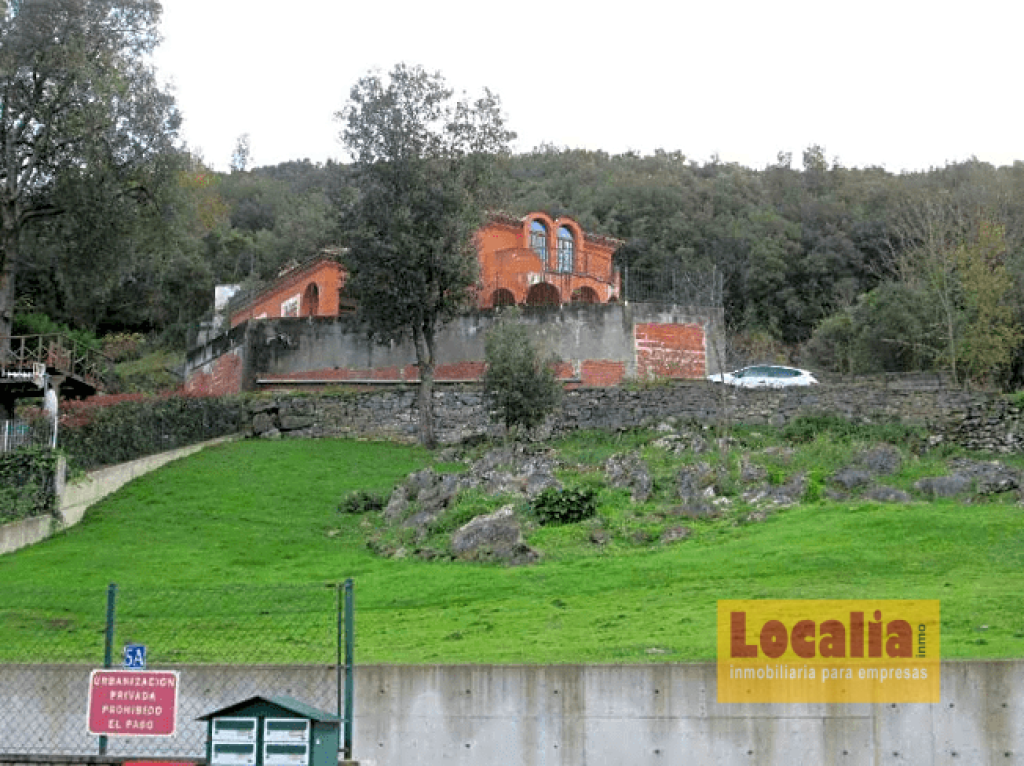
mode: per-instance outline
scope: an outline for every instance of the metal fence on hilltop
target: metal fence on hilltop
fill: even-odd
[[[109,586],[105,589],[44,591],[23,589],[8,583],[0,591],[0,753],[29,755],[204,758],[207,726],[197,717],[255,696],[289,696],[342,718],[345,757],[352,756],[353,587],[350,579],[337,584],[292,586],[245,586],[193,589]],[[87,713],[91,671],[105,667],[120,668],[138,664],[139,650],[128,647],[144,647],[145,669],[178,671],[176,729],[172,736],[97,736],[88,732]],[[145,567],[144,548],[123,553]],[[201,562],[182,562],[182,566],[202,566]]]
[[[714,267],[703,269],[685,269],[673,267],[656,270],[624,267],[622,271],[622,288],[625,301],[641,303],[664,303],[690,307],[716,308],[723,306],[723,273]]]

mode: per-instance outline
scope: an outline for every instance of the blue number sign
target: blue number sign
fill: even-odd
[[[144,670],[146,667],[146,646],[142,645],[133,645],[132,644],[124,646],[124,669]]]

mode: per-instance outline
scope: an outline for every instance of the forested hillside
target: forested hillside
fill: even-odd
[[[1024,164],[998,168],[973,160],[926,172],[895,174],[880,168],[852,169],[829,160],[820,147],[809,147],[798,161],[786,155],[764,170],[712,162],[699,164],[674,151],[642,156],[543,147],[505,160],[503,209],[518,215],[535,209],[574,217],[589,231],[624,239],[618,262],[636,284],[674,274],[715,272],[722,279],[725,311],[737,359],[768,358],[795,361],[840,373],[939,367],[955,371],[958,379],[1012,386],[1020,376],[1022,338],[1019,327],[1024,285]],[[258,284],[273,277],[286,262],[311,256],[320,246],[345,243],[344,210],[354,197],[346,166],[296,161],[274,166],[217,174],[186,155],[168,160],[173,179],[144,211],[123,221],[139,235],[98,241],[89,221],[118,214],[87,199],[77,200],[80,212],[57,227],[40,225],[25,240],[32,265],[18,282],[19,308],[40,310],[59,322],[99,333],[141,331],[181,347],[189,330],[210,310],[215,283]]]

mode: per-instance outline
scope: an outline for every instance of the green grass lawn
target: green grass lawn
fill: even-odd
[[[415,447],[341,440],[245,441],[210,448],[138,479],[91,509],[81,524],[42,543],[0,558],[0,661],[92,661],[101,654],[106,584],[119,585],[120,638],[143,641],[163,660],[254,661],[308,656],[300,654],[231,654],[225,645],[311,645],[309,656],[331,655],[334,591],[323,586],[353,577],[356,589],[356,650],[359,663],[648,662],[714,660],[716,600],[748,598],[888,598],[941,600],[944,658],[1024,657],[1024,510],[1009,500],[969,504],[916,502],[904,505],[819,501],[781,511],[760,524],[696,523],[694,538],[671,544],[593,546],[579,526],[535,529],[528,541],[546,554],[539,564],[518,568],[453,562],[379,558],[365,544],[374,524],[370,517],[337,513],[340,499],[354,489],[387,490],[408,473],[431,463],[431,455]],[[619,491],[604,490],[602,512],[613,524],[629,510]],[[158,639],[146,632],[143,617],[161,625]],[[587,450],[578,436],[565,447],[576,455]],[[309,639],[297,626],[306,621],[319,638]],[[599,444],[592,448],[598,461],[611,449]]]

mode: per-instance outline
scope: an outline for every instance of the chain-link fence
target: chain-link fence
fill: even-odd
[[[245,586],[183,590],[135,587],[83,590],[37,591],[0,587],[0,752],[21,754],[204,757],[207,727],[197,717],[255,696],[287,696],[344,718],[346,750],[351,748],[352,651],[352,583],[297,586]],[[146,670],[178,670],[176,731],[173,736],[98,737],[88,733],[87,716],[90,671],[104,667],[125,668],[124,648],[130,646],[144,646]],[[145,568],[145,544],[140,542],[138,551],[123,551]],[[183,561],[183,566],[202,565]]]
[[[683,306],[706,308],[719,307],[723,305],[723,273],[714,267],[685,269],[677,267],[668,267],[661,269],[649,269],[624,267],[622,274],[622,287],[625,300],[635,302],[668,303]]]

